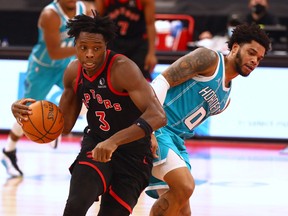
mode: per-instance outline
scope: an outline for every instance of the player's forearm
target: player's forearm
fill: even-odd
[[[69,47],[61,48],[59,47],[58,49],[48,50],[49,55],[51,59],[55,60],[67,58],[75,55],[76,54],[76,50],[75,47]]]

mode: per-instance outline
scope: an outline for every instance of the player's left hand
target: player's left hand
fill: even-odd
[[[154,134],[151,134],[151,149],[153,157],[154,158],[158,158],[159,156],[157,154],[158,147],[158,143]]]
[[[95,148],[92,151],[92,156],[93,160],[100,162],[109,162],[111,160],[113,152],[117,149],[117,145],[109,141],[109,140],[110,139],[106,140],[97,144]]]

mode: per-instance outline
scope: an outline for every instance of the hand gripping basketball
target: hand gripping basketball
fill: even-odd
[[[40,100],[33,103],[29,106],[32,108],[32,115],[28,115],[28,121],[22,121],[23,125],[22,128],[26,137],[33,141],[37,143],[48,143],[54,140],[62,133],[64,126],[64,119],[61,111],[59,107],[53,103],[45,100]]]

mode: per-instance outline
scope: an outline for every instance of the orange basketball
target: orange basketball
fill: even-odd
[[[28,115],[28,121],[22,121],[23,125],[22,128],[26,137],[33,141],[37,143],[48,143],[54,140],[62,133],[64,126],[64,119],[61,111],[58,106],[51,102],[44,100],[40,100],[33,103],[29,106],[32,108],[32,115]]]

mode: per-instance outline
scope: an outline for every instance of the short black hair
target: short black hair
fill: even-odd
[[[102,34],[106,43],[110,42],[112,40],[116,37],[116,31],[117,29],[115,23],[107,16],[99,16],[96,10],[92,10],[93,14],[93,17],[85,15],[84,14],[78,15],[68,21],[66,27],[68,30],[68,35],[70,38],[74,38],[75,42],[77,40],[81,32],[95,33]]]
[[[236,43],[240,45],[245,43],[249,43],[253,40],[257,42],[265,48],[265,55],[271,48],[271,41],[270,39],[264,30],[260,28],[260,26],[256,24],[249,24],[245,23],[239,25],[234,28],[233,33],[231,37],[227,43],[228,43],[228,48],[231,50],[234,43]]]

